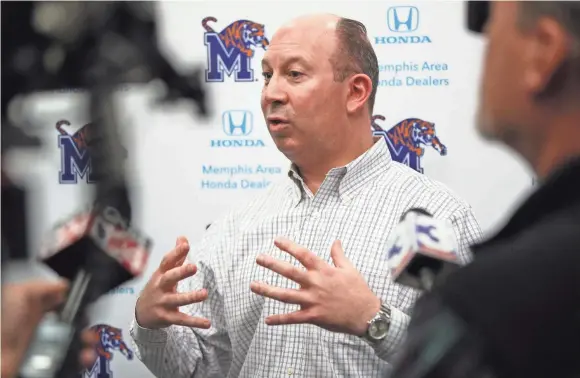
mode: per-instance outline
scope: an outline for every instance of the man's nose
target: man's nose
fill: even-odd
[[[267,103],[275,103],[273,102],[285,103],[287,100],[287,94],[286,90],[284,86],[283,80],[281,80],[279,76],[275,75],[271,77],[268,83],[264,89],[264,98]]]

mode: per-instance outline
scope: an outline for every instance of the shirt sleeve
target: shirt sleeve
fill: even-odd
[[[177,292],[188,292],[204,288],[208,289],[208,297],[205,301],[181,307],[180,311],[191,316],[206,318],[211,321],[211,326],[208,330],[174,325],[163,329],[154,330],[143,328],[133,319],[129,330],[136,355],[157,378],[222,378],[227,376],[232,357],[231,346],[224,311],[224,302],[219,282],[219,271],[225,259],[220,253],[226,250],[224,244],[228,241],[219,235],[225,235],[222,225],[215,224],[206,233],[200,244],[190,252],[188,258],[197,265],[198,270],[194,276],[178,282]]]
[[[463,265],[470,263],[473,259],[473,254],[471,250],[471,246],[481,241],[483,234],[481,229],[476,219],[472,209],[469,206],[456,211],[450,218],[458,245],[458,257]]]
[[[391,323],[387,336],[379,343],[371,344],[378,357],[388,362],[393,361],[399,348],[405,340],[406,336],[406,332],[414,305],[421,294],[422,291],[402,286],[399,294],[397,303],[393,304],[389,304],[391,311]],[[469,263],[473,257],[470,246],[480,241],[482,234],[481,229],[470,207],[463,207],[453,212],[448,219],[451,221],[458,244],[458,253],[460,260],[463,264]]]

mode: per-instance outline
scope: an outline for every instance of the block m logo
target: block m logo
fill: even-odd
[[[254,73],[251,67],[251,61],[254,55],[254,49],[261,47],[265,50],[269,44],[269,42],[265,35],[264,25],[247,20],[239,20],[232,23],[220,32],[217,32],[207,24],[218,20],[213,17],[207,17],[202,20],[202,25],[206,31],[204,35],[204,42],[207,49],[207,53],[208,67],[206,71],[206,82],[224,82],[224,73],[230,76],[234,75],[235,82],[250,82],[254,81]]]
[[[76,184],[79,177],[90,184],[95,183],[90,156],[86,141],[86,131],[90,124],[85,125],[79,128],[74,128],[68,120],[62,120],[56,123],[56,128],[60,134],[58,137],[58,145],[61,152],[61,169],[59,173],[59,182],[62,184]]]

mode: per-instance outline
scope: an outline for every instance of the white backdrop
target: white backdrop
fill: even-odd
[[[363,21],[375,48],[381,69],[379,88],[374,113],[386,119],[377,123],[387,130],[406,119],[415,118],[434,123],[437,136],[447,151],[443,157],[431,146],[423,145],[424,155],[418,160],[425,174],[443,182],[472,205],[483,229],[488,233],[500,225],[513,208],[532,186],[531,175],[518,158],[502,148],[483,142],[476,134],[474,122],[484,41],[465,32],[463,2],[443,2],[311,1],[227,2],[164,2],[159,5],[159,21],[162,45],[166,54],[183,71],[200,64],[208,69],[208,49],[218,49],[216,35],[208,35],[211,46],[205,44],[202,18],[215,17],[218,22],[209,23],[218,33],[236,20],[247,20],[264,25],[266,38],[270,38],[279,26],[295,16],[316,12],[329,12]],[[178,235],[186,235],[193,244],[200,239],[207,225],[235,206],[258,194],[271,182],[283,178],[289,163],[274,146],[265,127],[259,105],[262,83],[259,65],[264,50],[258,46],[249,62],[255,81],[238,82],[220,66],[223,82],[207,82],[213,113],[209,119],[201,120],[191,115],[183,104],[168,108],[156,108],[150,103],[161,88],[157,85],[124,87],[118,92],[124,137],[133,185],[135,223],[154,239],[154,248],[145,279],[135,280],[100,300],[91,311],[92,323],[118,327],[129,350],[124,356],[117,347],[110,348],[112,359],[103,358],[85,378],[147,377],[151,374],[132,354],[128,331],[138,293],[165,253],[172,248]],[[34,188],[31,206],[37,209],[31,223],[33,248],[38,249],[42,235],[56,222],[77,209],[91,185],[75,170],[76,184],[64,184],[59,180],[65,151],[58,144],[57,121],[69,120],[71,133],[89,122],[83,111],[84,94],[68,91],[36,95],[25,103],[25,113],[46,145],[39,154],[21,153],[10,155],[14,175],[26,180]],[[402,151],[396,158],[407,162],[417,158]],[[228,53],[237,55],[237,50],[229,49]]]

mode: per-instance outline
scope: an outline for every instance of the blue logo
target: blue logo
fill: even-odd
[[[435,226],[431,225],[424,226],[422,225],[416,225],[416,230],[418,234],[425,235],[434,242],[438,242],[441,240],[434,235],[432,233],[436,228]],[[419,239],[419,244],[420,246],[424,246],[424,242],[423,244]]]
[[[387,22],[389,29],[393,32],[411,32],[417,30],[419,25],[419,13],[418,8],[411,6],[398,6],[389,8],[387,12]]]
[[[204,42],[207,49],[207,54],[208,65],[205,78],[206,82],[224,82],[224,73],[228,76],[234,75],[235,82],[250,82],[255,81],[254,76],[254,72],[251,66],[251,62],[257,48],[267,49],[269,42],[265,34],[265,26],[249,20],[238,20],[232,23],[220,32],[216,32],[213,28],[208,25],[209,22],[217,22],[217,19],[213,17],[207,17],[202,20],[202,25],[206,31],[204,35]]]
[[[224,148],[247,147],[265,147],[265,143],[260,139],[247,138],[253,132],[253,115],[250,111],[244,110],[227,110],[222,115],[222,129],[227,138],[228,139],[214,139],[210,140],[210,146],[213,148]]]
[[[387,26],[390,31],[396,35],[374,37],[375,44],[415,44],[432,43],[430,37],[426,35],[414,34],[419,30],[420,24],[420,13],[418,8],[413,6],[397,6],[388,8],[386,18]]]
[[[402,251],[403,247],[403,245],[399,245],[398,243],[399,241],[399,237],[397,237],[397,238],[388,252],[388,258],[392,258],[398,255]]]
[[[86,131],[90,124],[85,125],[79,128],[72,126],[70,122],[66,120],[61,120],[56,123],[56,128],[59,132],[58,143],[61,153],[61,169],[59,173],[59,182],[62,184],[76,184],[79,178],[84,180],[89,184],[95,183],[90,156],[87,145]]]
[[[83,180],[88,184],[92,184],[96,182],[97,178],[93,170],[93,165],[89,149],[90,146],[99,143],[99,141],[90,142],[88,132],[93,126],[92,122],[79,127],[66,120],[61,120],[56,123],[56,128],[59,133],[58,138],[58,144],[61,154],[61,168],[59,172],[59,182],[62,184],[77,184],[79,180]],[[127,158],[127,151],[123,146],[119,146],[122,150],[123,157]]]
[[[82,378],[113,378],[113,373],[110,367],[110,363],[114,356],[114,352],[119,352],[128,360],[133,360],[134,354],[132,350],[127,345],[123,338],[121,329],[105,324],[98,324],[91,327],[91,331],[96,332],[99,337],[99,341],[95,348],[97,358],[91,369],[86,369],[81,375]]]
[[[223,113],[222,116],[222,124],[224,133],[229,136],[247,136],[252,133],[253,125],[253,115],[251,112],[244,110],[231,110]]]
[[[422,174],[421,159],[425,152],[424,146],[430,146],[438,152],[442,156],[447,155],[447,147],[441,143],[436,133],[435,124],[418,118],[409,118],[401,121],[388,130],[384,130],[377,122],[377,120],[385,121],[385,117],[381,115],[373,115],[372,122],[373,136],[379,136],[384,138],[387,144],[393,160],[406,165]]]

